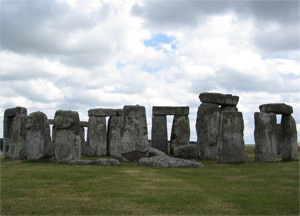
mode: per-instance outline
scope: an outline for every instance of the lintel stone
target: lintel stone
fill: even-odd
[[[185,115],[189,115],[189,107],[187,106],[178,107],[164,106],[153,106],[152,110],[152,114],[155,115],[178,115],[176,116]]]
[[[121,116],[122,109],[103,108],[97,108],[95,109],[91,109],[88,111],[88,115],[89,117],[93,116],[98,117],[117,116]]]
[[[271,103],[269,104],[264,104],[259,106],[260,111],[263,112],[271,112],[277,114],[289,114],[293,113],[293,109],[292,106],[290,106],[284,103]]]
[[[228,94],[214,93],[204,92],[199,95],[199,98],[202,103],[211,103],[221,105],[226,105],[235,106],[238,104],[239,98],[239,97],[234,95]]]

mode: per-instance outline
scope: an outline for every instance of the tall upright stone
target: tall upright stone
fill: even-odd
[[[85,131],[83,126],[81,126],[80,129],[80,133],[79,134],[81,141],[81,154],[85,154]]]
[[[167,127],[167,119],[166,115],[153,115],[152,118],[152,130],[151,135],[152,147],[157,149],[167,154],[168,154],[168,146]]]
[[[148,154],[148,136],[146,116],[145,106],[124,106],[123,111],[121,117],[121,148],[122,156],[126,158],[127,160],[132,161],[136,161],[143,157],[146,157]]]
[[[106,123],[106,119],[107,118],[103,117],[90,116],[89,119],[89,123],[87,140],[86,151],[86,156],[102,156],[107,155],[107,142]]]
[[[181,146],[185,146],[189,144],[190,136],[190,126],[189,117],[186,115],[175,115],[173,119],[172,129],[171,132],[170,151],[171,154],[173,154],[174,147],[175,148]]]
[[[255,161],[258,162],[275,162],[277,159],[277,144],[276,135],[277,129],[276,118],[276,114],[272,113],[255,112],[254,116],[255,122],[255,129],[254,133],[255,143]]]
[[[14,108],[6,109],[4,113],[4,120],[3,124],[4,128],[3,133],[3,149],[5,158],[16,159],[25,159],[26,157],[26,127],[27,113],[27,109],[23,107],[16,107]]]
[[[109,119],[108,124],[107,141],[108,155],[112,156],[113,158],[120,159],[122,158],[121,149],[121,116],[111,116]]]
[[[81,151],[81,140],[79,135],[80,131],[80,122],[78,112],[72,111],[59,110],[55,113],[53,129],[54,127],[53,133],[54,153],[57,163],[68,163],[72,161],[76,161],[80,159]]]
[[[283,139],[283,135],[281,129],[281,124],[277,124],[276,127],[276,135],[277,151],[277,155],[282,155],[282,151]]]
[[[241,112],[223,112],[220,116],[220,129],[218,138],[217,149],[218,153],[217,158],[218,163],[236,163],[245,162],[245,148],[243,136],[244,127],[243,116]]]
[[[283,139],[282,152],[282,160],[285,161],[289,161],[293,160],[297,161],[298,159],[298,147],[297,134],[296,123],[292,115],[288,114],[284,114],[283,116],[282,114],[281,127],[282,135]]]
[[[26,131],[27,129],[26,142],[26,151],[27,159],[30,160],[36,160],[47,159],[53,156],[53,148],[50,135],[50,128],[48,120],[46,114],[45,114],[41,112],[35,112],[30,114],[27,118]]]
[[[204,103],[199,106],[197,114],[196,128],[197,136],[197,157],[201,159],[210,159],[215,160],[217,157],[217,143],[219,131],[219,127],[221,110],[217,104]]]

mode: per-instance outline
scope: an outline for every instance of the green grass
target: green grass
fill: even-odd
[[[245,164],[218,164],[214,161],[201,161],[205,167],[198,169],[194,168],[184,169],[176,168],[170,169],[138,167],[136,162],[122,162],[120,167],[78,166],[61,165],[53,163],[39,163],[24,161],[1,160],[1,215],[138,215],[156,215],[160,214],[183,215],[299,215],[299,162],[282,162],[278,159],[278,163],[255,163],[253,147],[247,147],[248,158]]]

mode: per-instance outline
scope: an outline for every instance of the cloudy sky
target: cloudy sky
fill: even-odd
[[[3,136],[3,114],[5,109],[17,106],[25,106],[29,113],[39,110],[45,112],[51,119],[57,109],[75,110],[79,112],[81,120],[88,120],[87,111],[92,108],[120,108],[124,105],[142,105],[146,107],[149,132],[151,128],[152,106],[190,106],[191,140],[196,140],[195,126],[197,109],[200,104],[198,96],[202,92],[217,92],[234,94],[240,97],[238,108],[243,113],[245,124],[244,134],[246,143],[253,143],[254,121],[254,112],[258,111],[261,104],[283,102],[293,106],[298,132],[298,141],[300,132],[300,93],[299,0],[226,1],[190,0],[118,0],[113,1],[89,0],[1,0],[0,101],[0,137]],[[167,121],[170,130],[172,117]]]

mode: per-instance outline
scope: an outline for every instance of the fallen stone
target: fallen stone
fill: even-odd
[[[149,147],[148,149],[149,155],[148,153],[148,157],[159,156],[166,156],[168,155],[158,149],[151,147]]]
[[[123,156],[130,161],[137,161],[143,157],[147,157],[148,153],[148,135],[146,117],[146,111],[144,106],[124,106],[122,113],[121,120],[121,151]]]
[[[213,93],[204,92],[199,95],[199,98],[202,103],[211,103],[221,105],[226,105],[235,106],[238,104],[239,98],[238,96],[233,95],[229,94]]]
[[[255,122],[255,129],[254,133],[255,143],[255,161],[258,162],[276,162],[277,158],[277,150],[276,133],[277,129],[276,118],[276,114],[272,113],[270,113],[256,112],[254,116]]]
[[[196,158],[197,156],[197,154],[196,145],[189,145],[185,146],[180,146],[175,148],[173,152],[175,157],[182,158]]]
[[[117,116],[121,116],[122,109],[117,109],[101,108],[97,108],[95,109],[91,109],[88,111],[88,115],[89,117],[93,116],[98,117]]]
[[[96,160],[82,160],[72,161],[68,164],[73,165],[89,165],[106,166],[120,166],[120,162],[118,160],[114,159],[98,159]]]
[[[292,106],[287,105],[283,103],[274,103],[272,104],[264,104],[259,106],[260,111],[263,112],[271,112],[277,114],[289,114],[293,113],[293,109]]]
[[[168,146],[167,127],[167,119],[165,115],[158,116],[154,115],[152,117],[152,126],[151,137],[152,147],[153,147],[165,153],[166,154],[168,154]]]
[[[171,132],[170,151],[171,154],[173,154],[173,149],[180,146],[185,146],[189,144],[190,136],[190,126],[189,117],[187,116],[179,116],[175,115],[173,119],[172,129]]]
[[[153,156],[155,157],[146,158],[142,158],[138,161],[138,165],[144,167],[152,167],[171,168],[202,168],[203,166],[203,164],[199,162],[188,160],[178,158],[174,158],[167,156]]]
[[[112,116],[109,118],[108,125],[108,129],[107,136],[108,140],[107,141],[108,155],[113,156],[111,157],[119,159],[122,157],[121,148],[121,117],[119,116]]]
[[[152,111],[152,115],[179,115],[177,116],[184,115],[189,115],[189,108],[188,106],[178,107],[162,106],[153,106]]]
[[[292,115],[284,115],[282,116],[281,125],[282,137],[283,141],[282,148],[282,160],[285,161],[298,161],[298,149],[297,132],[296,123]]]

